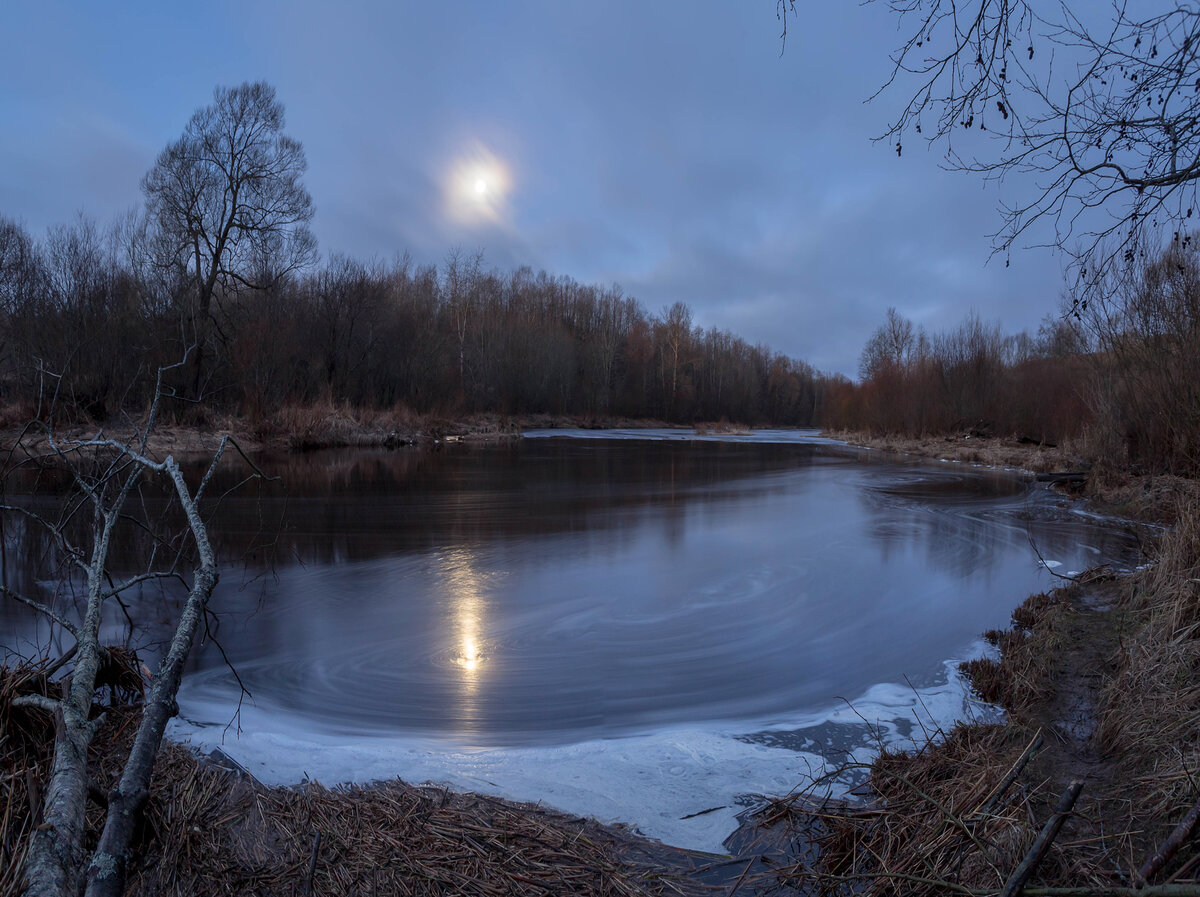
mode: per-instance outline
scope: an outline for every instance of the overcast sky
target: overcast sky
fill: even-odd
[[[954,325],[971,309],[1011,330],[1032,329],[1055,307],[1062,285],[1061,258],[1039,248],[987,263],[1001,191],[1020,192],[1021,184],[992,185],[939,169],[940,153],[913,142],[898,159],[893,147],[870,141],[891,121],[904,90],[864,103],[889,74],[888,53],[898,42],[896,23],[882,4],[801,2],[782,55],[774,0],[462,2],[209,2],[202,4],[4,0],[0,15],[0,211],[38,233],[83,211],[102,220],[141,201],[140,178],[197,107],[210,103],[214,86],[263,79],[274,85],[287,110],[287,131],[305,145],[316,214],[312,225],[323,251],[386,258],[407,250],[417,262],[439,263],[451,247],[483,251],[490,267],[526,265],[589,282],[617,283],[655,312],[679,299],[690,305],[698,326],[720,326],[826,369],[854,375],[861,347],[890,304],[931,331]]]

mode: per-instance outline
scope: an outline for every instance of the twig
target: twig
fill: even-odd
[[[1027,530],[1027,538],[1030,545],[1033,549],[1043,567],[1052,575],[1058,578],[1066,580],[1073,583],[1077,581],[1077,577],[1058,573],[1052,568],[1049,565],[1039,550],[1033,537]]]
[[[975,820],[981,819],[993,813],[1006,792],[1016,780],[1040,747],[1043,741],[1042,729],[1039,728],[1021,755],[1002,781],[988,797],[987,804],[975,815]]]
[[[78,640],[79,632],[76,626],[61,615],[45,605],[33,599],[28,598],[13,590],[6,587],[0,586],[0,594],[26,605],[42,614],[66,630]]]
[[[317,863],[321,840],[321,833],[318,829],[314,835],[308,868],[304,884],[304,891],[305,897],[311,897],[312,893],[313,880]]]

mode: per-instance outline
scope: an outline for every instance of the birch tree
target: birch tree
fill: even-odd
[[[154,396],[145,422],[127,442],[106,437],[102,432],[89,439],[62,440],[49,426],[40,426],[46,448],[34,460],[64,468],[74,483],[63,513],[57,519],[22,504],[0,504],[0,512],[22,518],[28,527],[41,528],[65,563],[63,575],[81,581],[84,594],[81,612],[70,615],[38,597],[0,586],[5,597],[33,608],[74,643],[62,655],[63,693],[58,699],[35,694],[14,699],[14,704],[39,708],[54,719],[55,739],[51,769],[44,791],[43,822],[33,833],[24,871],[24,893],[33,897],[75,897],[86,888],[87,897],[115,897],[123,893],[133,831],[148,796],[149,783],[166,724],[177,711],[175,699],[185,664],[218,580],[217,561],[199,505],[225,451],[237,443],[224,436],[199,480],[190,484],[176,458],[155,459],[149,442],[164,395],[163,375],[186,362],[160,369]],[[85,811],[89,788],[88,750],[98,727],[98,674],[109,649],[103,644],[101,624],[106,608],[137,587],[167,579],[186,587],[186,598],[158,670],[150,679],[139,727],[120,779],[111,791],[97,848],[85,851]],[[141,573],[119,577],[111,562],[119,540],[129,534],[129,502],[142,486],[156,479],[182,512],[184,524],[174,540],[157,540]],[[89,513],[91,523],[82,539],[73,521]]]

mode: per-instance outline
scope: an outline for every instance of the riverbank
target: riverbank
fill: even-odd
[[[353,895],[372,894],[530,894],[649,895],[705,893],[703,883],[722,873],[708,869],[718,858],[663,846],[614,827],[540,807],[429,786],[415,787],[398,780],[331,789],[312,781],[293,788],[266,788],[222,755],[200,759],[183,746],[167,742],[160,753],[127,887],[128,895],[181,895],[228,893]],[[40,710],[11,706],[15,697],[49,690],[37,667],[0,669],[0,722],[7,737],[0,743],[0,804],[0,893],[18,893],[24,850],[40,815],[41,785],[48,779],[54,723]],[[101,822],[100,802],[108,784],[116,780],[141,711],[135,702],[107,707],[88,760],[98,787],[89,808],[89,829],[96,831]]]
[[[1183,477],[1140,473],[1088,458],[1081,448],[1068,442],[1058,445],[1041,444],[1012,437],[981,436],[964,433],[945,436],[911,437],[879,436],[854,431],[827,431],[820,435],[855,446],[941,460],[1022,471],[1029,475],[1073,473],[1082,475],[1077,479],[1058,486],[1072,497],[1088,500],[1096,512],[1156,525],[1173,525],[1179,517],[1179,508],[1200,500],[1200,481]]]
[[[965,663],[963,671],[980,697],[1007,710],[1004,723],[962,722],[911,751],[884,751],[867,769],[864,804],[822,804],[817,789],[776,802],[765,818],[800,837],[815,836],[816,862],[783,866],[773,873],[781,885],[836,894],[994,894],[1014,884],[1019,871],[1033,863],[1025,894],[1141,894],[1200,893],[1200,854],[1191,841],[1200,807],[1200,789],[1194,775],[1200,763],[1200,512],[1194,481],[1117,475],[1102,468],[1098,482],[1086,481],[1083,494],[1148,517],[1168,506],[1170,527],[1151,549],[1147,566],[1121,578],[1104,569],[1089,571],[1049,593],[1033,595],[1013,613],[1009,629],[987,633],[998,655]],[[842,435],[847,442],[953,460],[1045,470],[1072,460],[1067,452],[1050,461],[1044,447],[961,440],[871,440]],[[1033,847],[1049,820],[1067,820],[1036,863]]]
[[[448,442],[516,439],[524,429],[572,428],[576,429],[663,428],[675,426],[654,419],[634,419],[604,415],[558,415],[549,413],[524,415],[476,414],[460,415],[418,414],[400,406],[385,410],[358,408],[338,403],[286,406],[253,420],[199,409],[179,420],[160,420],[150,437],[149,450],[158,456],[211,454],[228,433],[246,453],[310,451],[335,448],[394,448],[409,445],[434,445]],[[19,443],[31,452],[44,451],[46,440],[41,428],[27,426],[27,418],[0,412],[0,442],[6,449]],[[58,425],[55,433],[60,442],[92,438],[101,430],[105,437],[127,442],[137,434],[133,422],[118,420],[105,425],[75,423]]]
[[[524,882],[505,878],[509,865],[516,865],[517,874],[530,879],[535,871],[521,864],[524,858],[543,848],[520,839],[525,826],[534,824],[524,813],[531,808],[513,807],[513,819],[493,808],[496,802],[464,796],[462,800],[475,800],[480,817],[469,814],[434,818],[432,805],[452,804],[459,799],[431,789],[412,789],[394,782],[371,788],[329,792],[310,782],[298,788],[260,789],[251,781],[241,781],[235,777],[215,780],[214,784],[191,766],[183,765],[179,774],[164,780],[163,812],[169,817],[166,823],[152,821],[154,838],[176,823],[201,829],[199,834],[188,829],[177,833],[179,839],[168,849],[145,843],[147,863],[153,862],[177,876],[187,874],[190,867],[180,868],[171,865],[174,856],[203,857],[212,854],[229,876],[262,875],[263,889],[271,893],[289,893],[289,887],[303,893],[311,860],[313,840],[321,834],[314,875],[323,875],[324,863],[345,871],[346,883],[334,885],[329,878],[314,879],[336,894],[339,890],[364,892],[370,878],[384,883],[385,888],[401,891],[410,884],[405,876],[416,875],[433,887],[468,889],[476,885],[452,878],[449,869],[459,862],[473,863],[483,884],[479,891],[508,892]],[[972,820],[988,806],[985,793],[965,810],[958,810],[957,789],[974,787],[986,780],[989,790],[999,780],[1032,737],[1032,729],[964,729],[963,742],[956,742],[956,728],[945,741],[949,755],[935,745],[916,753],[930,760],[932,767],[911,766],[902,754],[890,771],[875,773],[893,786],[892,793],[883,792],[893,819],[901,826],[922,821],[921,810],[933,812],[925,829],[898,828],[890,845],[864,841],[857,828],[857,816],[842,828],[854,862],[870,857],[869,848],[892,863],[903,856],[905,845],[933,844],[934,852],[946,848],[949,870],[962,855],[962,845],[953,842],[941,843],[948,820],[941,808],[947,808],[972,831],[983,831],[987,839],[998,841],[1005,836],[1000,822],[990,819]],[[1045,706],[1034,719],[1053,720],[1064,718],[1063,709],[1073,706],[1071,695],[1087,697],[1084,706],[1097,707],[1098,702],[1082,676],[1074,688],[1065,692],[1057,685],[1070,679],[1072,672],[1088,669],[1095,660],[1122,646],[1122,634],[1130,630],[1117,627],[1115,643],[1110,626],[1103,640],[1105,626],[1090,630],[1090,622],[1102,618],[1083,614],[1094,606],[1111,604],[1113,600],[1083,596],[1074,609],[1069,602],[1049,601],[1037,602],[1021,614],[1022,632],[1014,635],[995,633],[992,638],[1003,650],[1001,666],[1017,649],[1032,644],[1031,657],[1050,658],[1060,665],[1038,680],[1026,662],[1018,665],[1012,676],[993,675],[991,698],[1016,706],[1031,684],[1040,681],[1064,694],[1055,706],[1045,703],[1043,687],[1028,692]],[[611,843],[616,858],[590,853],[582,858],[577,855],[562,869],[549,872],[547,891],[567,893],[574,877],[583,892],[604,892],[602,888],[616,887],[619,893],[654,893],[665,873],[675,874],[667,859],[656,858],[649,863],[650,875],[660,876],[647,882],[637,877],[648,874],[639,865],[621,885],[611,885],[594,877],[594,864],[608,862],[612,868],[626,869],[624,851],[649,851],[659,858],[652,845],[632,839],[627,842],[617,829],[617,839]],[[712,858],[702,857],[692,861],[708,867],[703,875],[728,875],[723,881],[725,887],[737,886],[738,895],[768,889],[774,884],[791,882],[766,868],[766,864],[751,865],[751,860],[765,851],[761,841],[737,852],[741,855],[712,865]],[[783,805],[785,819],[790,814],[792,823],[785,828],[767,825],[763,833],[784,847],[775,855],[786,857],[799,853],[797,846],[814,824],[832,828],[836,814],[832,808],[802,814],[800,804]],[[410,864],[401,867],[399,858],[411,843],[422,845],[433,842],[437,851],[418,868]],[[403,828],[404,834],[393,842],[391,832],[396,819],[432,821],[437,830]],[[1050,792],[1041,805],[1027,801],[1013,805],[1035,822],[1056,796]],[[1044,775],[1038,766],[1028,765],[1029,778],[1022,772],[1013,788],[1026,789],[1023,793],[1036,795],[1039,779],[1032,778],[1034,772]],[[196,788],[195,794],[213,793],[223,797],[220,801],[206,799],[204,813],[182,810]],[[225,803],[224,795],[233,793],[244,786],[252,791],[253,804]],[[1095,655],[1071,654],[1071,646],[1101,644],[1108,646]],[[30,795],[11,792],[4,796],[5,806],[26,806]],[[1058,623],[1044,628],[1039,621],[1044,604],[1056,611]],[[277,867],[268,864],[286,838],[287,866]],[[1034,830],[1033,822],[1012,836],[1011,852],[1020,850],[1020,840]],[[1103,587],[1104,571],[1091,575],[1080,587]],[[928,875],[923,859],[909,856],[917,871],[896,874]],[[255,820],[252,827],[245,821],[249,816],[265,813],[263,806],[271,808],[268,821]],[[472,856],[465,854],[464,837],[483,848]],[[672,879],[674,887],[691,887],[689,875],[685,869],[680,879]],[[1000,854],[988,861],[998,868],[1005,868],[1009,854]],[[709,803],[696,803],[694,817],[711,812]],[[364,819],[364,828],[343,829],[340,823]],[[927,570],[913,585],[922,590],[929,586]],[[834,655],[858,664],[854,649]],[[11,784],[29,779],[15,772],[3,780]],[[1116,831],[1116,823],[1106,820],[1100,836]],[[981,689],[988,687],[988,677],[979,671],[975,677]],[[513,860],[505,851],[511,843],[523,853]],[[900,777],[919,786],[921,795],[908,790]],[[155,860],[153,850],[168,850],[168,860]],[[415,458],[437,459],[434,453],[406,453]],[[248,879],[231,878],[238,889],[253,890],[245,887]],[[266,844],[259,857],[246,844]],[[800,774],[772,787],[787,789]],[[379,843],[391,844],[391,853],[378,854]],[[997,624],[994,617],[975,626],[971,630]],[[1006,579],[1012,574],[1012,567],[998,566]],[[1012,605],[1015,590],[1010,590],[1003,607]],[[219,841],[217,847],[200,837],[204,833]],[[575,830],[568,825],[564,838],[575,838]],[[301,777],[298,771],[295,776],[274,781],[299,781]],[[774,615],[766,625],[782,621],[782,615]],[[922,795],[934,796],[939,805],[930,804]],[[1071,563],[1061,569],[1081,569],[1082,565]],[[101,790],[110,783],[97,777]],[[874,820],[882,819],[876,807]],[[962,598],[961,589],[951,600]],[[435,870],[430,878],[423,869]],[[413,790],[419,793],[416,799],[408,793]],[[1010,805],[1004,805],[1005,814],[1010,814]],[[761,819],[775,819],[774,812]],[[891,459],[879,459],[892,467]],[[306,796],[302,799],[294,798],[296,792]],[[1034,638],[1035,632],[1050,636]],[[385,839],[378,834],[381,829],[387,834]],[[413,777],[413,781],[424,781],[424,777]],[[594,840],[602,836],[583,835]],[[951,480],[972,479],[952,476]],[[876,638],[869,643],[884,644]],[[1072,617],[1067,610],[1080,612]],[[221,887],[214,882],[209,890]],[[1062,776],[1074,775],[1069,769]],[[790,873],[798,880],[801,873]],[[742,833],[750,840],[749,830]],[[775,865],[787,868],[786,862]]]

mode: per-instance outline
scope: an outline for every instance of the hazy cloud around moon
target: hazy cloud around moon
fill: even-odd
[[[1011,329],[1032,328],[1054,306],[1061,284],[1059,260],[1038,249],[986,265],[998,200],[1021,183],[989,186],[939,169],[937,154],[913,145],[901,157],[870,139],[884,128],[900,94],[863,104],[887,75],[887,53],[896,39],[895,22],[881,5],[812,4],[792,23],[782,56],[774,1],[734,5],[707,0],[682,7],[621,1],[603,4],[364,3],[333,10],[325,4],[219,3],[202,11],[164,4],[150,12],[78,2],[17,7],[0,42],[0,77],[15,88],[0,95],[7,137],[0,145],[0,211],[38,232],[83,210],[102,219],[140,201],[139,178],[216,85],[261,78],[274,84],[287,107],[289,132],[304,142],[310,164],[306,182],[318,206],[314,226],[323,250],[387,258],[406,250],[420,263],[439,263],[452,247],[484,251],[487,263],[506,268],[523,264],[588,281],[617,282],[653,310],[685,300],[699,326],[721,326],[827,369],[854,374],[860,349],[889,306],[933,329],[956,324],[970,309]]]

